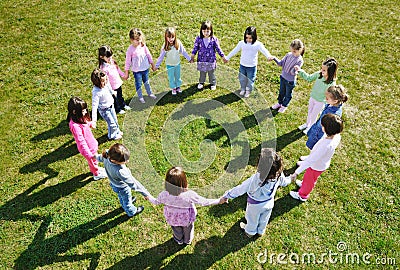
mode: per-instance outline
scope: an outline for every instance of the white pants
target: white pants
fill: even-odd
[[[324,107],[325,104],[326,103],[317,101],[311,97],[310,96],[308,107],[308,114],[306,124],[307,124],[307,128],[310,128],[316,121],[318,116]]]
[[[254,235],[257,234],[263,235],[265,232],[266,227],[268,223],[272,212],[271,203],[272,202],[264,202],[266,203],[254,204],[247,203],[246,211],[245,216],[247,223],[245,228],[245,232],[250,235]]]

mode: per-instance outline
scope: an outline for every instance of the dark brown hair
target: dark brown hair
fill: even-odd
[[[341,133],[343,130],[343,122],[341,118],[337,115],[329,113],[325,115],[324,115],[321,120],[321,125],[324,127],[325,133],[329,136],[335,135]]]
[[[300,55],[303,56],[305,52],[305,47],[303,43],[300,39],[296,39],[291,42],[290,47],[294,49],[295,50],[300,50]]]
[[[106,78],[107,75],[101,70],[97,68],[95,69],[94,69],[91,75],[91,80],[94,86],[95,85],[97,87],[102,88],[102,83]]]
[[[172,195],[177,196],[181,193],[187,190],[188,186],[186,175],[182,168],[180,167],[171,167],[166,174],[165,183],[165,190]]]
[[[256,28],[254,26],[251,26],[247,27],[244,33],[244,43],[246,43],[246,35],[250,35],[252,38],[252,44],[254,44],[256,42],[257,38]]]
[[[126,146],[122,144],[118,143],[113,144],[108,151],[103,151],[102,156],[111,160],[111,161],[115,161],[121,163],[127,162],[129,160],[130,156],[130,152]]]
[[[105,57],[110,58],[113,54],[113,52],[110,46],[106,45],[104,45],[99,48],[98,49],[98,61],[99,65],[98,67],[100,68],[102,64],[106,63],[106,61],[101,57]]]
[[[327,92],[331,95],[333,99],[338,101],[338,105],[344,103],[348,101],[348,96],[346,93],[346,89],[342,86],[344,85],[338,84],[340,85],[336,85],[330,86],[327,90]]]
[[[79,97],[71,97],[68,103],[68,111],[67,120],[68,122],[72,119],[73,122],[81,124],[84,124],[90,121],[90,115],[88,111],[88,107],[86,102],[82,99]],[[83,110],[86,109],[87,111],[85,115],[83,115]]]
[[[328,77],[325,82],[327,84],[329,84],[333,82],[336,78],[336,74],[338,66],[338,65],[337,61],[333,58],[330,58],[328,59],[322,63],[322,65],[327,66],[328,70],[327,69]],[[320,74],[319,78],[321,79],[323,77],[321,71]]]
[[[283,161],[279,154],[275,152],[272,148],[262,148],[261,151],[259,158],[257,170],[260,174],[260,178],[262,182],[261,186],[265,185],[266,183],[276,179],[279,177],[283,170]]]
[[[202,32],[202,30],[206,30],[209,29],[210,31],[210,37],[214,36],[213,35],[213,29],[211,21],[205,21],[201,24],[200,33],[200,37],[203,38],[204,38],[204,36]]]

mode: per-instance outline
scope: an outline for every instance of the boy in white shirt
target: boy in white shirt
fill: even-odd
[[[340,142],[341,138],[340,134],[343,129],[343,123],[340,117],[334,114],[326,114],[321,121],[322,128],[325,134],[315,145],[311,151],[309,156],[304,156],[300,157],[301,161],[296,164],[299,166],[291,176],[292,180],[295,180],[298,175],[305,170],[306,171],[303,177],[303,181],[296,180],[296,184],[301,188],[296,192],[291,190],[290,194],[293,198],[302,201],[306,201],[314,187],[319,177],[329,166],[333,155]]]

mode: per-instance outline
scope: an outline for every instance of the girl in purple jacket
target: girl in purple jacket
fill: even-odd
[[[213,35],[213,30],[212,25],[210,21],[206,21],[202,23],[200,31],[200,35],[196,37],[191,57],[191,62],[194,62],[194,57],[198,52],[197,63],[197,68],[200,72],[200,76],[199,80],[198,89],[203,89],[206,77],[206,74],[208,74],[209,82],[211,86],[211,90],[216,90],[216,79],[215,75],[216,63],[216,52],[222,57],[224,62],[228,62],[226,61],[224,53],[220,47],[218,38]]]

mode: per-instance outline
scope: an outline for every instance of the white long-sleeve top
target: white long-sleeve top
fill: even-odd
[[[327,138],[325,134],[315,145],[311,151],[309,156],[303,161],[298,162],[299,166],[295,171],[296,174],[299,174],[305,170],[310,167],[314,170],[321,171],[325,171],[330,165],[331,159],[336,149],[340,142],[341,138],[340,134],[336,134],[332,139]]]
[[[100,109],[105,109],[111,107],[114,103],[113,95],[113,91],[111,86],[109,82],[108,81],[104,88],[100,88],[94,85],[92,92],[92,121],[95,122],[97,121],[97,110]]]
[[[243,51],[241,53],[240,64],[246,67],[253,67],[257,66],[258,62],[258,52],[260,52],[268,58],[272,56],[271,55],[267,49],[265,47],[260,41],[257,41],[253,44],[249,43],[245,43],[242,39],[237,45],[228,55],[226,58],[228,60],[236,54],[241,50]]]

